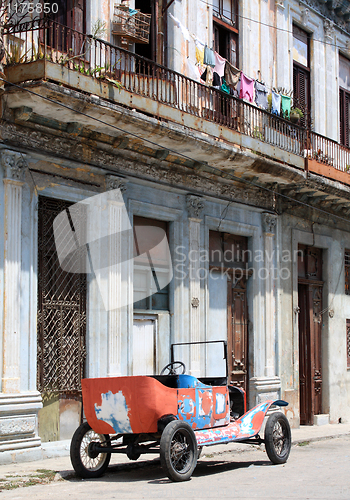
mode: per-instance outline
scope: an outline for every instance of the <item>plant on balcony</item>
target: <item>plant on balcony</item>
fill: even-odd
[[[14,44],[9,46],[9,51],[6,50],[6,64],[10,65],[13,64],[19,64],[24,62],[26,57],[26,56],[30,50],[29,48],[26,53],[23,51],[21,46],[17,44]]]
[[[304,114],[303,113],[300,109],[295,107],[296,108],[292,108],[290,112],[290,120],[294,123],[298,123],[301,118],[303,118]]]

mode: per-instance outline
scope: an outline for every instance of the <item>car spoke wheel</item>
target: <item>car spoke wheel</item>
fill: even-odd
[[[281,464],[287,462],[291,447],[291,433],[289,423],[287,419],[283,413],[279,412],[271,415],[266,422],[265,433],[265,446],[268,456],[272,463],[277,464]]]
[[[83,478],[88,478],[99,477],[104,473],[108,466],[110,461],[111,453],[102,453],[96,450],[96,446],[110,446],[110,442],[109,435],[101,435],[92,430],[89,424],[85,422],[76,430],[71,441],[70,454],[72,464],[74,469],[79,476]]]
[[[178,420],[176,420],[169,423],[165,428],[162,435],[160,443],[160,455],[162,467],[166,470],[168,477],[174,481],[184,481],[190,478],[197,463],[197,444],[194,432],[188,424]]]

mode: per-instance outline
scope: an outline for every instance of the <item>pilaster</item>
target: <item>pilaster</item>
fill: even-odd
[[[3,305],[4,309],[3,318],[3,356],[2,393],[20,393],[20,315],[19,315],[21,276],[21,222],[22,200],[22,188],[25,170],[25,160],[21,154],[4,149],[1,153],[1,164],[4,171],[4,256],[4,274]]]
[[[21,316],[20,311],[22,246],[21,241],[22,187],[24,183],[25,171],[27,167],[25,157],[20,153],[9,150],[2,150],[0,160],[3,171],[4,197],[4,275],[3,298],[3,366],[1,377],[2,389],[0,396],[0,440],[1,462],[10,460],[9,454],[16,454],[16,450],[34,449],[30,452],[36,454],[41,442],[38,433],[37,413],[42,406],[42,399],[39,391],[21,392],[20,361],[20,354]]]
[[[201,214],[204,208],[204,201],[202,197],[191,195],[187,195],[187,207],[189,218],[189,264],[190,316],[190,342],[199,342],[201,338],[200,311],[201,306],[200,299],[200,263],[199,256],[200,244]],[[195,376],[199,375],[200,367],[200,348],[198,344],[191,347],[191,374]]]
[[[265,258],[264,263],[264,272],[261,277],[264,281],[265,320],[264,357],[263,372],[250,379],[250,390],[253,397],[254,405],[271,399],[279,399],[279,394],[281,387],[280,379],[277,375],[276,354],[276,341],[275,286],[275,269],[274,265],[275,257],[275,235],[277,220],[277,216],[267,213],[262,213],[262,223],[264,247],[264,254]]]
[[[124,305],[123,294],[123,282],[122,278],[123,268],[123,261],[122,257],[123,251],[122,232],[126,221],[123,219],[127,217],[125,205],[121,196],[126,190],[126,183],[124,179],[108,175],[106,178],[107,191],[119,189],[118,197],[112,196],[108,201],[108,223],[109,221],[108,233],[110,236],[108,240],[109,266],[107,270],[108,274],[108,365],[107,376],[121,376],[121,343],[122,321],[122,306]]]

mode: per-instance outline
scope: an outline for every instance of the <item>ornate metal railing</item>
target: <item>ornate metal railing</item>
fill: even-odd
[[[38,20],[8,29],[5,34],[6,60],[7,65],[25,64],[42,59],[53,62],[96,79],[104,79],[130,92],[167,105],[180,111],[230,128],[235,131],[304,158],[311,158],[345,172],[350,164],[350,150],[329,139],[261,109],[247,102],[234,97],[214,88],[193,80],[181,74],[107,42],[79,32],[52,21]]]

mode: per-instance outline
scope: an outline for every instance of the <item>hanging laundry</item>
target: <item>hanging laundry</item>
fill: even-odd
[[[214,67],[213,74],[213,83],[212,85],[216,87],[219,87],[220,89],[221,83],[221,79],[217,72],[216,72]]]
[[[210,67],[214,68],[216,64],[215,57],[213,49],[211,49],[206,45],[204,49],[204,65],[210,66]]]
[[[281,95],[281,105],[282,117],[288,119],[290,118],[291,104],[291,96]]]
[[[205,45],[197,39],[195,39],[195,45],[196,57],[196,61],[199,65],[203,66],[204,62],[204,49]]]
[[[221,89],[222,91],[228,94],[231,94],[231,90],[233,93],[233,89],[231,89],[227,84],[224,77],[223,79],[222,77],[222,82]]]
[[[228,86],[232,87],[235,90],[239,81],[241,71],[240,70],[236,68],[227,61],[226,62],[224,72],[224,77],[226,82]]]
[[[281,95],[276,93],[277,92],[272,91],[272,107],[271,112],[279,116],[280,115],[281,105]]]
[[[129,7],[129,15],[131,16],[137,14],[138,11]]]
[[[189,58],[187,58],[187,65],[186,72],[186,76],[194,80],[199,81],[200,81],[201,77],[198,66],[197,66],[191,62]]]
[[[268,109],[268,104],[267,93],[268,93],[265,85],[257,81],[255,81],[255,103],[260,107],[265,110]]]
[[[224,72],[226,60],[215,51],[214,52],[215,59],[215,63],[214,72],[216,72],[220,77],[224,77]]]
[[[206,79],[206,83],[208,86],[212,86],[213,84],[213,71],[212,67],[208,66],[207,70]]]
[[[201,76],[201,80],[203,80],[208,86],[212,86],[213,82],[213,70],[212,68],[208,66],[202,74]]]
[[[241,76],[240,97],[241,99],[245,99],[252,103],[253,102],[254,88],[254,79],[247,77],[242,71]]]
[[[191,36],[188,29],[175,17],[170,13],[169,14],[169,15],[174,22],[177,27],[180,28],[180,29],[185,40],[190,41],[191,41]]]

